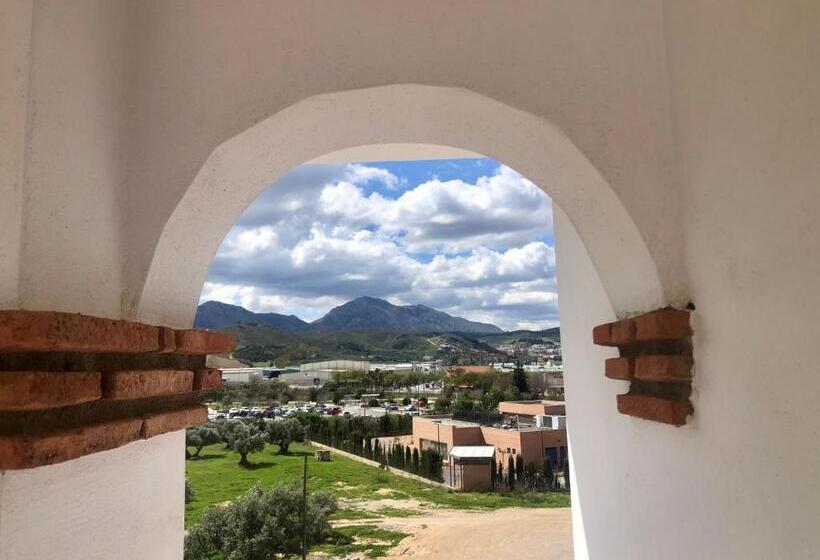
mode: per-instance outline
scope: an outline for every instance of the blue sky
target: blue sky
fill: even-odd
[[[558,324],[551,200],[538,187],[511,169],[489,158],[470,159],[301,165],[276,181],[248,207],[223,241],[211,265],[200,301],[216,300],[239,305],[258,312],[292,313],[306,320],[316,319],[333,307],[362,295],[384,298],[396,304],[422,304],[473,320],[491,322],[505,329],[550,327]]]

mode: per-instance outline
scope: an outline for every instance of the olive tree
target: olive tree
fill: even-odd
[[[230,435],[229,448],[240,455],[239,465],[246,466],[250,464],[247,459],[247,454],[264,450],[265,444],[265,436],[253,424],[241,422],[237,422],[238,427],[234,429]]]
[[[289,446],[293,441],[304,441],[305,430],[302,424],[298,421],[294,419],[286,419],[272,422],[267,425],[266,429],[268,440],[279,447],[279,454],[287,454]]]
[[[267,491],[256,485],[244,495],[224,506],[214,506],[206,510],[199,524],[192,527],[185,539],[185,560],[209,560],[216,557],[226,560],[269,560],[280,555],[294,555],[301,551],[303,531],[306,525],[307,545],[323,542],[331,528],[327,517],[337,509],[335,497],[327,493],[315,493],[308,498],[305,524],[302,517],[302,489],[296,485],[278,485]]]
[[[215,444],[221,442],[222,438],[215,428],[208,426],[197,426],[186,430],[186,458],[198,457],[204,446]],[[189,447],[196,449],[192,455],[188,450]]]

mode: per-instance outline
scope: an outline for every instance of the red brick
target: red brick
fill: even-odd
[[[205,369],[194,371],[193,391],[209,390],[216,390],[222,388],[223,383],[221,371],[213,368],[207,368]]]
[[[11,411],[36,410],[67,406],[95,400],[101,398],[101,377],[99,372],[49,372],[27,371],[0,372],[0,411]]]
[[[687,357],[679,355],[646,355],[644,356],[638,356],[635,360],[635,378],[643,380],[652,381],[675,382],[689,382],[691,379],[691,372],[689,360]]]
[[[117,352],[130,353],[158,351],[159,347],[159,333],[157,327],[131,322],[93,317],[77,314],[54,312],[5,310],[0,312],[0,352]]]
[[[618,346],[629,345],[635,341],[635,322],[631,319],[624,319],[611,324],[611,338],[612,344]]]
[[[611,335],[611,329],[612,323],[607,323],[598,325],[593,328],[593,342],[595,345],[608,346],[612,346]]]
[[[638,316],[634,318],[635,326],[635,338],[639,341],[673,340],[690,337],[692,332],[689,322],[689,311],[670,309],[664,309]]]
[[[58,463],[94,453],[116,448],[139,439],[142,422],[141,417],[107,422],[48,434],[29,436],[0,436],[0,470],[10,470],[31,468]]]
[[[633,375],[633,362],[631,358],[622,357],[618,358],[610,358],[605,361],[605,376],[608,378],[618,380],[630,380]]]
[[[158,327],[159,341],[159,351],[163,353],[172,353],[176,351],[176,333],[173,328],[165,327]]]
[[[622,394],[617,396],[617,406],[620,413],[648,420],[669,424],[676,426],[685,425],[687,416],[692,413],[691,403],[687,400],[668,399],[659,397],[634,394]]]
[[[176,352],[182,354],[216,354],[232,351],[235,347],[235,338],[230,334],[212,331],[190,329],[192,330],[180,330],[176,331]]]
[[[141,398],[173,394],[189,393],[193,391],[193,385],[194,373],[189,370],[161,370],[129,370],[106,372],[103,376],[103,396],[107,399],[120,400]]]
[[[165,433],[181,430],[195,425],[204,424],[207,420],[207,408],[203,405],[199,405],[177,410],[144,416],[142,427],[141,438],[146,439]]]

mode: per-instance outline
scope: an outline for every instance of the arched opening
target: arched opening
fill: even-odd
[[[216,433],[242,421],[270,429],[297,419],[308,427],[312,442],[331,447],[332,470],[309,462],[311,486],[332,489],[346,505],[334,521],[338,530],[357,532],[351,522],[365,514],[380,531],[392,526],[396,513],[414,518],[400,547],[418,549],[458,540],[462,558],[471,545],[477,557],[503,555],[504,541],[471,536],[491,530],[532,541],[531,554],[553,550],[555,559],[568,559],[571,547],[566,428],[563,402],[550,199],[541,189],[508,167],[487,158],[428,147],[422,157],[444,156],[449,159],[328,163],[303,165],[280,178],[252,203],[229,232],[212,262],[194,327],[231,331],[238,339],[238,351],[211,364],[224,368],[225,387],[206,396]],[[191,528],[210,505],[236,499],[243,471],[235,455],[217,443],[185,464],[196,495],[185,521]],[[298,442],[283,456],[271,439],[251,456],[255,475],[266,481],[294,483],[294,465],[313,449]],[[388,477],[370,465],[367,485],[354,475],[355,461],[384,461],[392,472]],[[465,512],[492,502],[504,512]],[[477,458],[454,455],[479,449],[486,455]],[[527,523],[538,524],[544,531],[527,532]],[[400,157],[395,147],[379,157]],[[198,431],[207,436],[209,427],[192,430],[192,444]],[[369,422],[365,438],[357,421]],[[447,538],[442,537],[447,523],[454,523]],[[402,146],[407,158],[419,153]],[[356,487],[355,496],[337,489]]]
[[[636,226],[608,183],[564,134],[545,120],[466,90],[418,85],[396,85],[328,94],[308,98],[250,128],[216,148],[188,188],[164,228],[137,300],[130,304],[132,316],[139,320],[183,327],[191,323],[206,270],[222,239],[240,214],[272,180],[303,163],[344,150],[395,143],[447,146],[489,156],[515,169],[546,190],[574,226],[588,250],[617,314],[663,306],[664,296],[657,269]]]
[[[487,155],[521,172],[549,194],[555,203],[559,275],[587,288],[591,295],[576,293],[576,310],[587,312],[564,335],[566,365],[573,363],[581,375],[608,353],[590,348],[590,326],[622,314],[664,306],[665,300],[657,269],[637,228],[611,187],[577,148],[561,131],[542,119],[465,90],[415,85],[397,85],[321,95],[306,99],[252,127],[216,148],[183,196],[163,230],[137,301],[130,303],[131,315],[138,320],[176,326],[190,326],[208,267],[222,239],[243,210],[274,180],[305,161],[352,159],[371,150],[427,151],[445,149]],[[583,415],[583,406],[610,406],[618,387],[604,388],[602,380],[579,376],[566,384],[570,414]],[[581,510],[585,479],[593,468],[594,449],[585,449],[587,467],[572,473],[578,481],[573,506],[576,558],[586,557]],[[584,405],[573,410],[573,384],[595,389]],[[561,246],[575,249],[575,255],[567,259],[569,273],[561,273]],[[600,422],[589,435],[591,441],[606,431],[605,422]],[[579,427],[571,439],[588,428]]]

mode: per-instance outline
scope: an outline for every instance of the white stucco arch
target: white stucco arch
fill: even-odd
[[[465,89],[408,84],[399,84],[311,96],[269,117],[216,147],[180,200],[163,229],[137,301],[127,306],[127,315],[139,320],[178,327],[190,326],[207,269],[221,241],[244,209],[274,180],[296,166],[329,153],[370,145],[404,143],[448,146],[490,156],[516,169],[545,190],[570,219],[586,246],[616,313],[621,314],[663,306],[664,296],[658,272],[640,232],[610,185],[564,133],[546,120]]]

